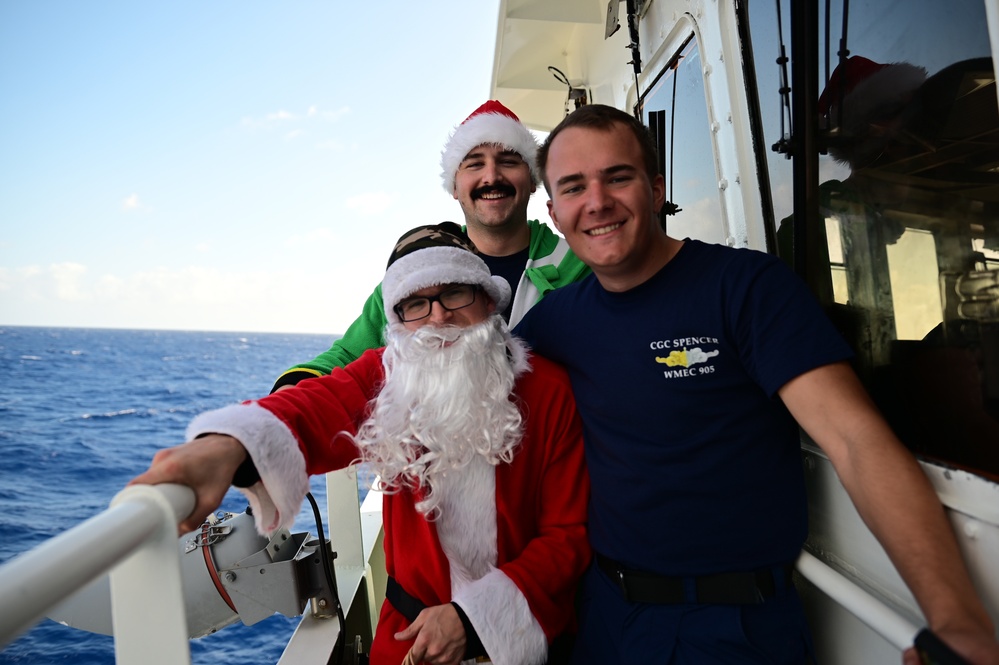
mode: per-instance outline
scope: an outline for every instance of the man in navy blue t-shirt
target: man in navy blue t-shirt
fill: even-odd
[[[583,584],[577,663],[804,663],[811,639],[789,574],[806,536],[806,503],[800,460],[798,424],[824,449],[858,509],[916,596],[934,631],[973,663],[999,663],[992,622],[975,594],[940,503],[919,467],[874,408],[848,363],[851,353],[802,283],[776,259],[765,254],[670,238],[657,222],[665,190],[651,138],[638,120],[611,107],[595,105],[578,109],[553,130],[537,156],[553,222],[593,274],[584,281],[556,290],[535,306],[515,329],[537,352],[567,366],[581,416],[592,485],[589,528],[596,559]]]

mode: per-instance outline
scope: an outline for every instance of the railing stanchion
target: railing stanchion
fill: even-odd
[[[128,502],[141,502],[151,507],[150,520],[155,526],[151,534],[136,551],[110,573],[116,661],[117,665],[187,664],[191,663],[177,542],[177,521],[189,515],[194,505],[193,492],[188,488],[175,485],[138,485],[127,487],[114,498],[110,506]]]

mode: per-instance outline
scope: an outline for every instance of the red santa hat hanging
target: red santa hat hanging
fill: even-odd
[[[829,128],[839,128],[839,139],[830,145],[829,151],[837,159],[857,168],[880,151],[882,142],[890,137],[900,114],[926,79],[926,69],[906,62],[882,64],[860,56],[850,56],[834,70],[817,103],[817,111],[827,118]]]

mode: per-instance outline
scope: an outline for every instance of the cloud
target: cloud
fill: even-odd
[[[324,111],[320,112],[317,107],[310,107],[310,115],[313,115],[312,111],[315,109],[315,115],[330,122],[336,121],[350,114],[351,110],[349,106],[344,106],[332,111]]]
[[[267,269],[231,270],[202,266],[159,268],[128,274],[95,274],[82,264],[68,263],[0,269],[0,324],[163,329],[313,332],[333,334],[344,330],[356,318],[371,290],[381,277],[382,254],[360,248],[342,261],[315,261],[279,270]],[[316,231],[316,238],[329,232]],[[350,288],[335,288],[339,284]]]
[[[327,150],[335,152],[341,152],[346,148],[342,142],[335,140],[328,140],[316,144],[316,148],[322,150]]]
[[[282,110],[264,116],[267,122],[281,122],[298,119],[296,118],[299,117],[292,113]]]
[[[275,128],[292,126],[300,128],[303,124],[316,121],[335,122],[352,112],[347,105],[331,111],[322,110],[316,105],[310,105],[303,114],[282,109],[264,115],[260,117],[246,116],[241,119],[240,123],[243,128],[250,130],[270,130]],[[292,131],[301,131],[300,129],[296,129]]]
[[[318,247],[333,247],[339,242],[339,238],[329,229],[324,227],[315,229],[303,234],[296,234],[288,238],[284,243],[286,247],[293,249],[305,248],[314,249]]]
[[[58,302],[81,302],[89,299],[85,282],[88,271],[87,266],[73,262],[64,262],[43,267],[36,265],[31,265],[14,268],[0,268],[0,292],[13,294],[19,299],[31,302],[39,300],[52,299]]]
[[[89,299],[89,295],[81,283],[84,279],[88,271],[86,266],[72,262],[49,265],[49,272],[55,284],[55,294],[58,299],[68,301],[80,301]]]
[[[370,216],[377,215],[383,213],[391,207],[398,198],[398,194],[388,194],[384,192],[369,192],[348,198],[345,202],[346,207],[363,215]]]
[[[134,193],[122,200],[121,207],[122,209],[127,211],[132,210],[137,210],[141,208],[138,195]]]
[[[297,119],[294,115],[284,111],[278,111],[261,117],[243,117],[240,124],[244,128],[250,130],[269,130]]]

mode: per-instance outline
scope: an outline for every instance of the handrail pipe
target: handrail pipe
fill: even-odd
[[[129,486],[116,495],[108,509],[0,566],[0,647],[5,646],[44,617],[49,610],[91,582],[110,571],[116,658],[118,665],[144,664],[157,665],[190,663],[177,544],[177,524],[191,513],[195,504],[195,492],[186,486],[165,484],[156,486],[142,485]]]

